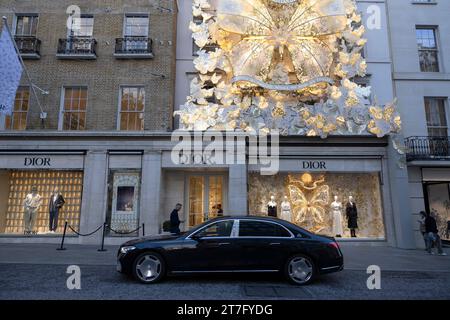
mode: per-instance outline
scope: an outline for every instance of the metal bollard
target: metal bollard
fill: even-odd
[[[145,223],[143,223],[142,226],[142,234],[144,238],[145,236]]]
[[[104,241],[106,229],[107,223],[106,225],[106,221],[103,225],[102,240],[101,244],[101,248],[97,250],[100,252],[108,251],[104,248]]]
[[[66,233],[68,223],[69,222],[65,221],[64,230],[62,240],[60,247],[55,250],[62,251],[67,249],[65,247],[64,249],[64,244]]]

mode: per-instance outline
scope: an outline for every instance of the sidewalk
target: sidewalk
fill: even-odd
[[[444,249],[448,256],[443,256],[429,255],[423,250],[403,250],[394,248],[379,246],[356,246],[341,244],[341,248],[343,252],[345,260],[345,269],[350,270],[366,270],[369,265],[378,265],[382,270],[397,271],[443,272],[450,272],[450,249]],[[56,251],[57,245],[51,244],[0,244],[0,264],[10,263],[17,264],[69,265],[73,264],[78,265],[115,265],[118,246],[106,246],[107,252],[98,252],[99,246],[66,245],[66,251]]]

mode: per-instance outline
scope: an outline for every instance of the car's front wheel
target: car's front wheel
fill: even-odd
[[[163,258],[158,253],[150,252],[144,252],[135,259],[133,266],[133,274],[135,278],[141,282],[146,284],[150,284],[155,283],[159,281],[164,277],[165,273],[165,264]]]
[[[297,254],[299,255],[292,256],[287,262],[285,268],[285,274],[287,278],[291,283],[299,285],[304,285],[308,284],[313,281],[316,275],[316,269],[313,260],[309,257],[305,255]]]

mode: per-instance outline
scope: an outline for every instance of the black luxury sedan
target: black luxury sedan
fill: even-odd
[[[189,273],[263,272],[282,272],[290,282],[301,285],[310,283],[317,275],[339,271],[343,270],[343,256],[338,244],[333,238],[314,234],[286,221],[274,218],[246,216],[237,217],[220,217],[206,222],[185,233],[179,235],[148,237],[134,240],[124,243],[120,248],[118,252],[117,270],[125,274],[132,275],[141,282],[149,284],[159,282],[164,276]]]

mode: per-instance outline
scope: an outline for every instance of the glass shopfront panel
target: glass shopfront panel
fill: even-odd
[[[108,229],[109,235],[126,236],[135,235],[139,226],[140,187],[141,179],[141,175],[140,171],[119,171],[111,170],[108,183],[109,191],[109,198],[108,223],[109,227]]]
[[[380,178],[378,173],[290,173],[280,173],[274,176],[264,176],[256,172],[249,174],[249,210],[251,214],[266,216],[274,209],[268,207],[276,203],[276,212],[278,217],[292,222],[306,229],[316,233],[351,238],[353,229],[357,238],[385,239]]]
[[[188,206],[189,210],[188,215],[188,227],[192,227],[202,223],[207,220],[215,218],[223,214],[224,188],[224,177],[220,175],[206,175],[204,176],[189,176],[188,179],[189,194],[188,199]]]
[[[15,234],[38,235],[63,232],[65,221],[76,230],[79,226],[83,181],[83,171],[73,171],[41,170],[37,171],[17,170],[0,171],[0,234]]]
[[[433,182],[431,183],[426,183],[425,186],[426,193],[428,206],[428,212],[433,212],[436,219],[440,237],[443,239],[450,240],[450,182]]]

